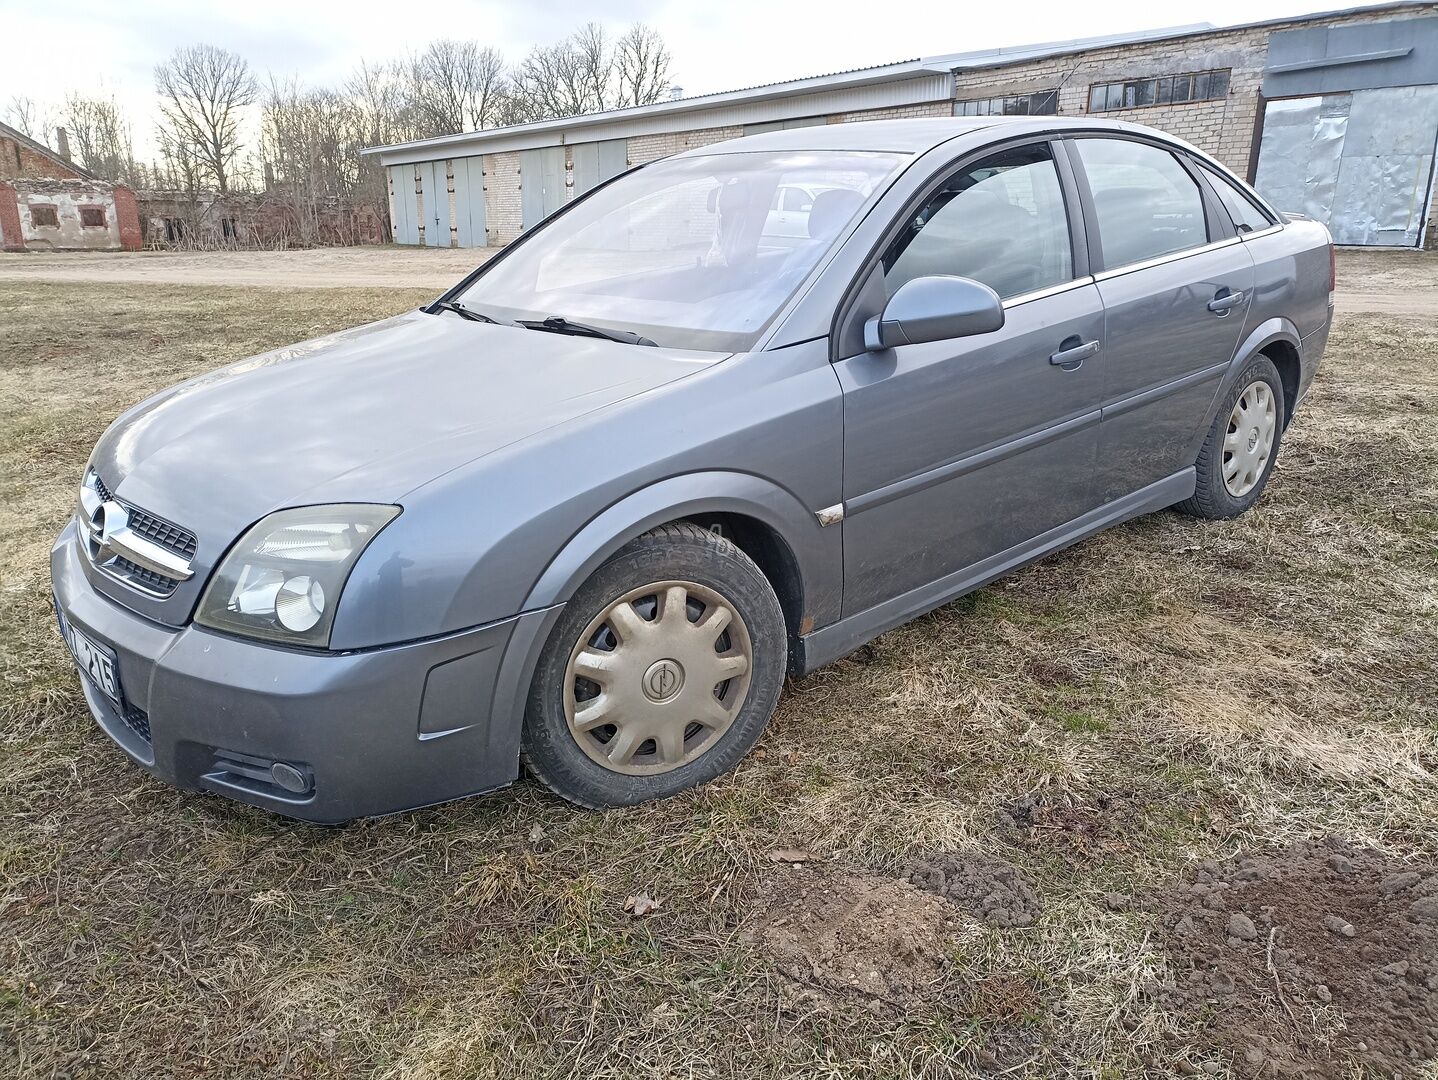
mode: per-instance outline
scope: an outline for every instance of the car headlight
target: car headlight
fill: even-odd
[[[287,509],[269,515],[245,533],[217,568],[200,603],[196,621],[204,626],[246,636],[314,647],[327,647],[334,615],[345,582],[359,556],[374,536],[401,512],[398,506],[369,504],[340,504]]]

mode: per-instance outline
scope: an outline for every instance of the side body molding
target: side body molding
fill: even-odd
[[[1282,342],[1290,345],[1302,355],[1302,342],[1296,326],[1288,318],[1272,317],[1254,327],[1240,345],[1221,380],[1204,418],[1193,434],[1189,448],[1190,456],[1196,459],[1209,429],[1214,421],[1218,405],[1232,388],[1243,368],[1254,356],[1273,343]]]
[[[787,490],[754,474],[726,471],[704,471],[673,476],[632,493],[594,517],[566,542],[535,583],[525,604],[525,610],[539,609],[566,602],[583,581],[603,562],[634,537],[657,525],[688,516],[719,513],[742,514],[768,526],[787,546],[800,576],[803,622],[810,626],[822,626],[839,618],[842,595],[842,529],[822,529],[814,511]]]

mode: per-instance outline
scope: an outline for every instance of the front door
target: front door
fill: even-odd
[[[1098,487],[1103,502],[1119,498],[1191,466],[1193,438],[1205,419],[1223,375],[1238,346],[1251,302],[1254,274],[1247,244],[1222,242],[1230,231],[1216,218],[1222,207],[1207,203],[1198,182],[1169,149],[1140,141],[1086,137],[1073,140],[1090,194],[1096,235],[1090,235],[1090,252],[1102,258],[1098,287],[1105,311],[1104,415],[1100,433]]]
[[[999,332],[849,355],[835,365],[844,391],[844,614],[848,616],[967,568],[1084,514],[1095,505],[1093,484],[1104,354],[1100,349],[1103,313],[1097,289],[1075,264],[1065,192],[1049,144],[1042,142],[1008,150],[956,171],[900,230],[876,270],[887,296],[913,277],[946,273],[980,280],[1005,299],[1006,324]]]

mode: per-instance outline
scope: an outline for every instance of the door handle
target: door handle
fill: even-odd
[[[1228,311],[1242,304],[1245,299],[1245,294],[1241,291],[1235,293],[1223,287],[1207,305],[1209,311],[1221,316],[1226,315]]]
[[[1060,350],[1051,355],[1049,359],[1050,363],[1066,371],[1076,371],[1085,360],[1098,354],[1101,346],[1099,341],[1084,342],[1076,335],[1064,340],[1060,346]]]

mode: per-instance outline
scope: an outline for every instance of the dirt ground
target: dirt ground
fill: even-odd
[[[54,625],[48,582],[48,545],[70,512],[88,450],[118,412],[172,382],[252,353],[404,310],[436,289],[211,287],[193,282],[0,281],[0,1005],[0,1076],[31,1077],[733,1078],[1062,1077],[1438,1077],[1438,723],[1438,322],[1424,310],[1341,311],[1311,397],[1287,434],[1265,498],[1240,520],[1207,524],[1164,511],[1110,531],[886,635],[832,666],[789,684],[763,741],[734,774],[664,803],[603,813],[575,810],[526,780],[486,797],[338,829],[311,828],[217,799],[174,791],[131,766],[90,720]],[[1438,256],[1343,255],[1352,293],[1424,298],[1438,281]]]
[[[277,251],[0,253],[0,281],[90,282],[120,284],[167,284],[283,288],[346,288],[355,287],[408,288],[443,291],[494,254],[496,249],[439,249],[388,245]]]
[[[178,284],[286,288],[386,287],[443,290],[495,253],[497,249],[440,249],[387,246],[278,251],[94,253],[0,253],[0,281],[28,281]],[[1438,263],[1426,253],[1346,249],[1339,252],[1338,310],[1349,313],[1405,313],[1438,317]]]

